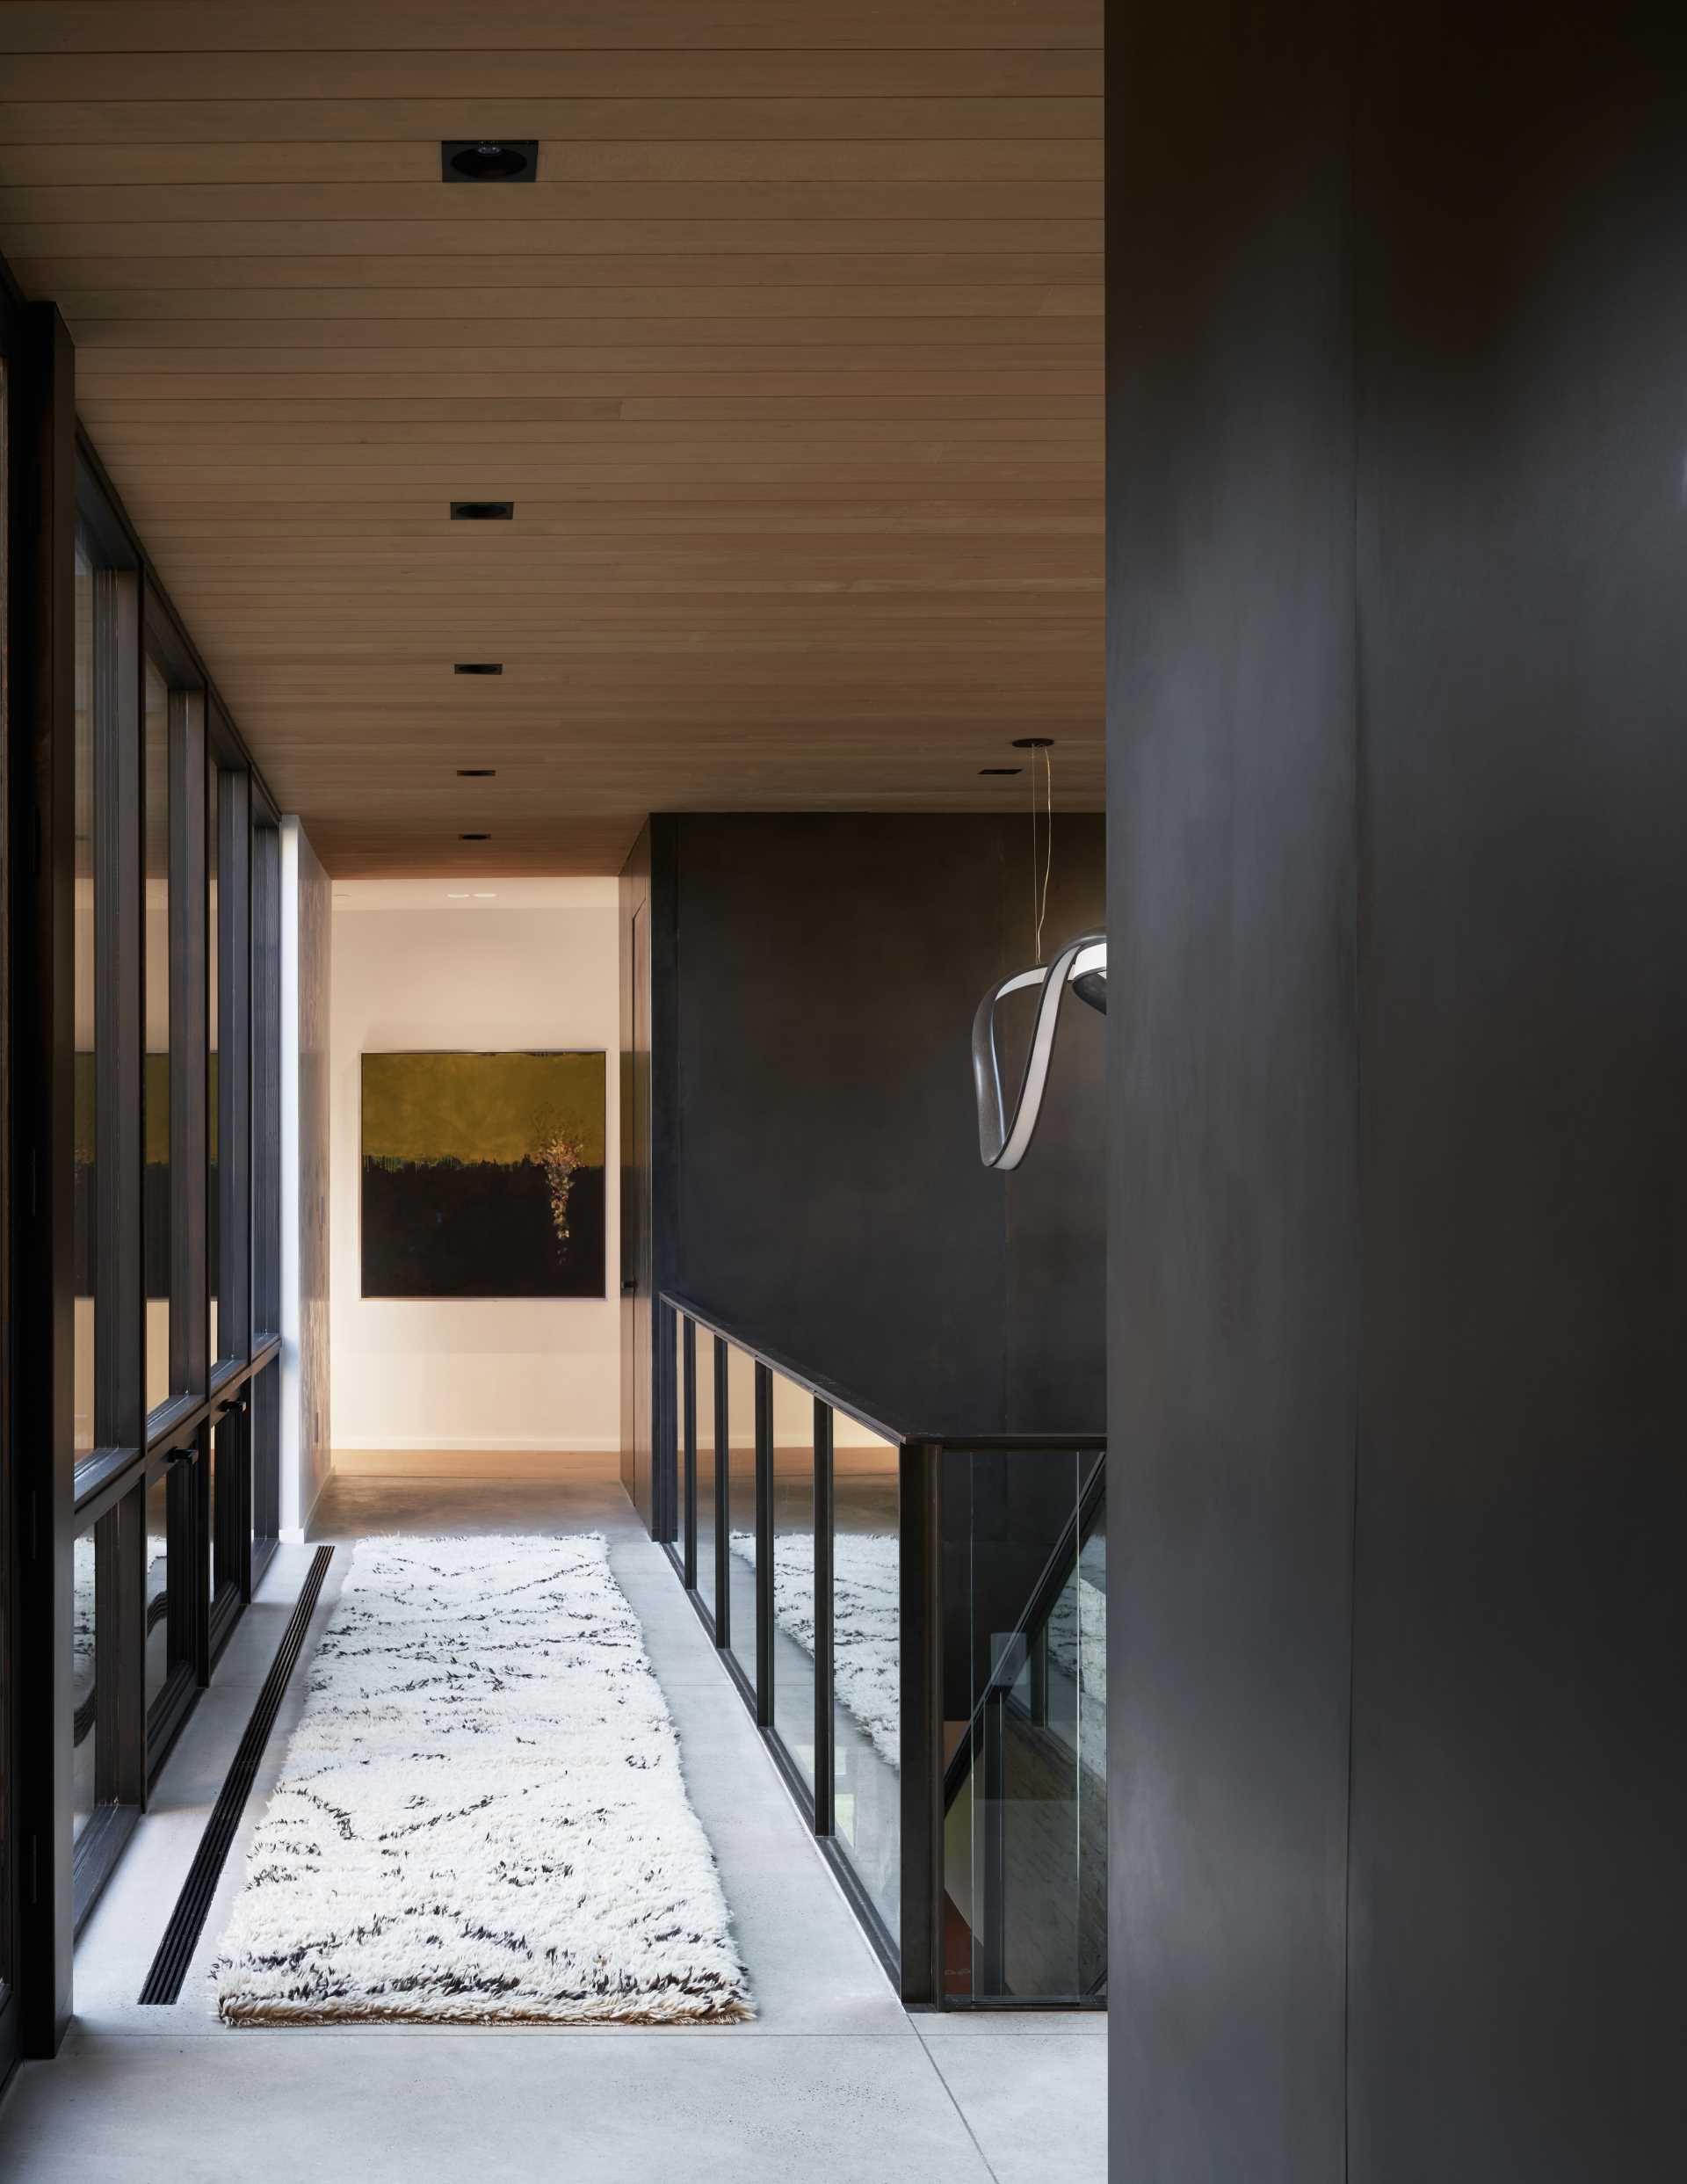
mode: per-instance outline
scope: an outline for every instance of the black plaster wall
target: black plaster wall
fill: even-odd
[[[1102,1019],[1069,1002],[1039,1139],[1013,1177],[987,1173],[979,1161],[968,1056],[972,1014],[987,987],[1032,961],[1030,824],[1023,806],[1003,818],[938,816],[656,816],[651,829],[671,876],[672,978],[657,1012],[671,1002],[671,1137],[658,1136],[656,1192],[672,1203],[660,1286],[678,1290],[858,1396],[893,1425],[937,1431],[1099,1431],[1104,1412]],[[1102,819],[1057,816],[1046,941],[1104,923]]]

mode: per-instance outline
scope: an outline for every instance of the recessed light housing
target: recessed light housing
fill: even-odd
[[[1027,736],[1012,739],[1012,747],[1017,750],[1044,750],[1053,747],[1054,738],[1046,736]]]
[[[450,504],[450,519],[474,522],[513,519],[514,504],[510,501],[454,501]]]
[[[1017,776],[1022,773],[1024,769],[1018,766],[1007,766],[997,765],[982,767],[979,770],[981,776]]]
[[[536,140],[483,139],[442,141],[442,179],[447,183],[533,182],[537,171],[538,143]]]
[[[471,767],[456,769],[458,778],[475,779],[496,777],[496,769],[489,767]]]
[[[463,676],[501,676],[503,671],[503,663],[467,662],[453,664],[453,672]]]
[[[460,833],[460,840],[466,842],[484,842],[490,838],[489,832],[471,831]]]

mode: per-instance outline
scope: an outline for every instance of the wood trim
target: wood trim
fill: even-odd
[[[619,1450],[577,1451],[563,1449],[358,1449],[336,1448],[331,1454],[331,1474],[343,1478],[383,1478],[407,1477],[478,1480],[565,1480],[587,1476],[619,1476]]]

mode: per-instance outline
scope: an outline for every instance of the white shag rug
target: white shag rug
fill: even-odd
[[[893,1769],[900,1768],[899,1541],[892,1535],[838,1532],[834,1540],[834,1683],[836,1695],[868,1738],[876,1753]],[[1075,1585],[1068,1584],[1048,1620],[1048,1649],[1052,1665],[1075,1687],[1077,1747],[1085,1764],[1104,1773],[1106,1592],[1080,1572]],[[777,1622],[812,1658],[815,1650],[815,1542],[811,1533],[777,1534],[774,1542],[774,1611]],[[756,1555],[755,1534],[735,1531],[730,1542],[733,1551],[753,1567]]]
[[[233,2025],[408,2022],[735,2021],[754,2014],[711,1848],[685,1792],[675,1729],[632,1609],[610,1571],[603,1537],[369,1538],[358,1543],[333,1617],[311,1664],[305,1708],[249,1858],[247,1875],[213,1970],[220,2016]]]

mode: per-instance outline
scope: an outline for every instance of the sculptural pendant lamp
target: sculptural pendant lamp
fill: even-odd
[[[981,1158],[987,1168],[1010,1172],[1020,1165],[1034,1135],[1047,1081],[1062,1002],[1068,986],[1087,1004],[1104,1014],[1106,1005],[1107,941],[1104,932],[1089,932],[1066,943],[1046,966],[1041,960],[1041,932],[1052,856],[1052,776],[1048,739],[1026,739],[1026,747],[1043,752],[1046,838],[1040,882],[1037,868],[1036,777],[1032,781],[1032,879],[1035,967],[1005,977],[984,995],[975,1013],[971,1039]],[[996,1010],[1003,998],[1033,988],[1040,989],[1018,1089],[1010,1114],[1004,1103],[996,1037]]]

